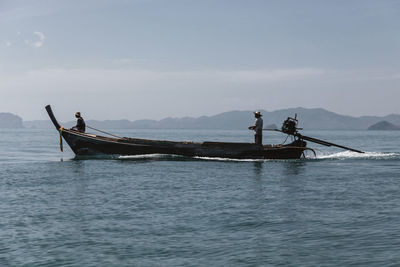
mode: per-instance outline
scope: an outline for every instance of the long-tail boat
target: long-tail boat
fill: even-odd
[[[62,145],[62,138],[66,141],[74,153],[79,156],[84,155],[132,155],[163,154],[178,155],[192,157],[227,158],[236,159],[298,159],[305,156],[305,151],[310,150],[315,154],[314,150],[305,146],[308,144],[303,140],[307,140],[328,146],[337,145],[324,141],[300,135],[297,131],[297,119],[289,118],[284,123],[281,130],[276,130],[293,136],[294,140],[291,144],[262,145],[251,143],[227,142],[193,142],[181,141],[183,142],[144,139],[123,137],[109,137],[87,133],[65,128],[60,125],[56,119],[50,106],[50,104],[45,107],[50,118],[60,135],[60,142]],[[351,149],[340,145],[339,147],[362,153],[361,151]]]

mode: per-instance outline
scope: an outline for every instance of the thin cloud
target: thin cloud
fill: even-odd
[[[166,71],[134,70],[78,69],[42,69],[30,71],[23,73],[17,73],[0,76],[0,80],[5,88],[9,88],[13,90],[35,90],[51,92],[58,87],[57,91],[84,91],[85,93],[102,91],[106,92],[110,90],[123,92],[130,91],[150,91],[154,92],[165,91],[183,92],[201,90],[205,88],[213,88],[220,91],[229,91],[233,88],[251,90],[260,90],[260,88],[278,88],[282,87],[297,88],[302,85],[307,86],[313,84],[321,85],[325,84],[340,85],[352,83],[360,84],[369,83],[381,77],[381,72],[341,71],[307,68],[299,68],[297,69],[279,69],[239,70],[215,70],[193,71]]]
[[[329,71],[318,69],[302,68],[298,69],[256,70],[215,70],[193,71],[162,71],[140,70],[123,70],[119,69],[115,70],[97,69],[46,69],[30,71],[28,73],[34,77],[53,77],[58,78],[53,80],[62,79],[81,82],[90,78],[88,83],[101,80],[101,84],[107,81],[118,84],[130,85],[138,83],[143,83],[154,84],[159,82],[163,83],[166,81],[175,81],[180,83],[184,81],[190,85],[192,81],[203,81],[207,83],[242,82],[248,83],[257,82],[264,82],[266,83],[299,80],[314,79],[323,75],[327,75]]]
[[[37,36],[38,40],[34,41],[29,40],[25,40],[25,43],[30,46],[35,48],[39,48],[43,46],[44,43],[46,38],[44,34],[42,32],[36,31],[32,33],[36,36]]]
[[[133,59],[129,58],[122,58],[118,59],[115,59],[111,61],[114,64],[129,64],[135,62]]]
[[[148,108],[158,107],[152,113],[155,117],[178,116],[184,113],[189,116],[209,115],[230,110],[249,110],[257,107],[270,110],[293,106],[322,107],[344,114],[361,115],[376,113],[383,115],[390,113],[399,113],[397,100],[400,94],[393,80],[399,72],[393,69],[385,81],[380,80],[386,72],[366,70],[350,70],[346,71],[308,68],[295,68],[291,69],[217,70],[185,71],[162,71],[119,69],[40,69],[24,72],[16,72],[0,73],[0,94],[5,97],[0,99],[1,106],[11,108],[11,103],[19,103],[28,111],[26,115],[33,119],[33,114],[37,114],[38,106],[57,102],[66,109],[71,108],[70,103],[75,102],[77,94],[88,109],[105,118],[110,118],[110,110],[98,107],[108,106],[113,102],[113,116],[135,119],[148,118]],[[379,107],[377,103],[385,103],[385,107]],[[361,102],[359,96],[365,96]],[[25,97],[21,99],[22,92]]]

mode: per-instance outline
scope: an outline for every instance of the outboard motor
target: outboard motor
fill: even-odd
[[[297,118],[297,114],[295,114],[295,118],[288,117],[288,118],[283,122],[281,130],[282,132],[291,135],[296,135],[299,128],[297,128],[298,121]]]
[[[289,117],[284,121],[282,125],[281,130],[274,130],[277,131],[282,132],[286,134],[294,136],[295,142],[299,142],[298,146],[305,147],[305,140],[308,141],[322,145],[330,147],[331,146],[333,146],[344,149],[359,153],[365,153],[362,151],[354,149],[344,146],[332,143],[322,140],[302,135],[298,131],[303,129],[297,127],[298,124],[297,115],[296,113],[294,118],[290,117]]]

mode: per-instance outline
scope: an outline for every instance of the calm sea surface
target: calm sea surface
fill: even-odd
[[[41,130],[0,130],[0,266],[400,266],[400,132],[334,131],[305,131],[303,134],[363,150],[368,153],[360,154],[309,144],[317,150],[317,158],[283,161],[240,161],[153,155],[136,157],[76,159],[64,141],[65,153],[59,151],[58,134],[54,128]],[[172,140],[217,141],[253,141],[250,131],[113,130],[114,134],[125,136]],[[265,133],[264,143],[282,143],[286,138],[278,133]]]

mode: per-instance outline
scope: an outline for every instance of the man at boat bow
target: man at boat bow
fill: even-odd
[[[75,117],[77,118],[77,122],[76,126],[75,126],[70,129],[75,130],[81,132],[85,132],[85,129],[86,127],[84,119],[81,117],[81,113],[79,112],[75,112]]]

